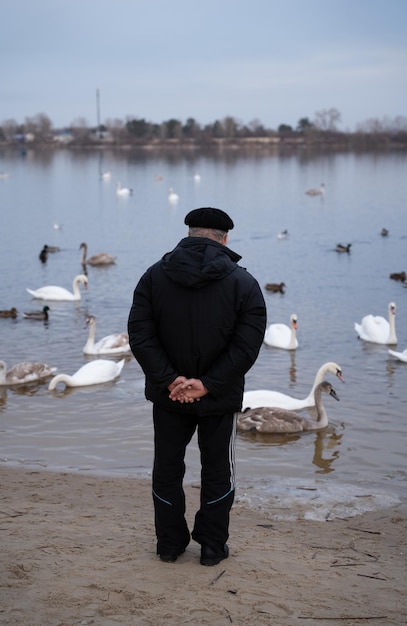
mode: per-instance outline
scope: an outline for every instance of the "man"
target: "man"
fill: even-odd
[[[185,517],[185,496],[183,488],[185,450],[196,429],[201,457],[201,487],[200,510],[196,513],[192,538],[201,545],[200,564],[215,565],[228,556],[229,516],[234,498],[235,484],[234,467],[235,413],[241,410],[245,375],[257,358],[264,336],[266,321],[266,308],[261,290],[256,280],[244,269],[237,264],[241,257],[227,247],[228,233],[234,226],[232,219],[224,211],[214,208],[200,208],[189,212],[184,221],[189,226],[188,237],[182,239],[175,248],[147,270],[136,287],[128,322],[129,339],[132,352],[144,371],[146,398],[153,403],[154,440],[153,496],[157,542],[157,553],[163,562],[174,562],[185,550],[191,538]]]

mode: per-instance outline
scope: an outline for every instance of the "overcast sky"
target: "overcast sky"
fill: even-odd
[[[245,124],[258,119],[268,128],[276,128],[282,123],[295,126],[302,116],[313,120],[316,112],[334,107],[342,114],[341,130],[355,130],[357,124],[372,118],[407,116],[407,0],[0,0],[2,26],[0,40],[0,123],[11,118],[20,123],[39,112],[47,114],[55,127],[69,126],[74,119],[85,118],[90,126],[97,123],[96,92],[99,88],[101,121],[135,117],[158,123],[174,117],[184,123],[190,116],[202,125],[230,116]]]

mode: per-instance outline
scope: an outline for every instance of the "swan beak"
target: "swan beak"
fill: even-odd
[[[342,376],[342,372],[339,370],[338,369],[336,375],[340,381],[344,383],[345,381],[343,377]]]
[[[332,388],[329,395],[336,399],[338,401],[340,400],[336,393],[336,391]]]

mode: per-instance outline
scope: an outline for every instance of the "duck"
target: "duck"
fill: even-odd
[[[46,263],[48,256],[48,249],[47,251],[48,246],[46,245],[44,245],[38,256],[39,260],[43,263]]]
[[[283,240],[288,238],[288,230],[284,229],[286,230],[280,231],[277,235],[277,239],[279,240]]]
[[[406,272],[404,271],[400,272],[391,273],[390,276],[389,274],[390,279],[398,281],[405,282],[406,280]]]
[[[407,349],[406,349],[401,352],[396,351],[389,349],[388,352],[391,355],[402,361],[407,363]]]
[[[121,183],[119,180],[116,184],[116,194],[119,196],[128,196],[133,194],[133,189],[126,187],[122,187]]]
[[[354,328],[361,340],[368,342],[380,344],[397,344],[397,339],[395,325],[396,305],[393,301],[388,304],[388,320],[381,316],[374,316],[371,314],[364,316],[360,324],[356,323],[354,324]]]
[[[87,259],[87,244],[83,241],[78,248],[83,250],[82,258],[81,262],[83,266],[89,265],[94,266],[103,266],[108,265],[115,264],[116,258],[108,253],[104,252],[97,253],[88,258]]]
[[[114,361],[105,359],[98,359],[87,363],[81,367],[72,375],[65,374],[61,373],[53,377],[48,386],[48,390],[54,390],[59,383],[63,383],[67,387],[76,387],[107,383],[119,377],[125,362],[124,358],[118,363]]]
[[[321,183],[319,188],[313,188],[309,189],[305,192],[307,195],[314,196],[323,196],[325,193],[325,184],[323,183]]]
[[[334,374],[341,382],[345,382],[342,375],[342,368],[336,362],[325,362],[318,370],[316,375],[310,392],[307,397],[303,399],[299,399],[277,391],[271,390],[262,390],[264,389],[249,391],[244,393],[242,406],[244,410],[248,408],[252,409],[266,406],[283,408],[289,410],[297,410],[305,408],[309,408],[315,406],[315,399],[314,395],[316,386],[322,381],[328,372]]]
[[[168,195],[168,200],[170,204],[174,204],[178,203],[179,199],[179,195],[172,189],[174,188],[169,188]]]
[[[23,317],[27,319],[43,321],[48,321],[49,317],[48,312],[50,309],[50,307],[46,305],[41,310],[26,312],[23,313]]]
[[[83,284],[86,289],[88,284],[88,280],[86,276],[82,274],[78,274],[73,281],[73,293],[63,287],[50,285],[39,288],[36,290],[26,289],[35,299],[39,299],[53,301],[77,301],[81,300],[81,294],[79,288],[79,284]]]
[[[18,312],[16,308],[14,307],[10,308],[12,309],[4,310],[0,310],[0,318],[9,318],[16,319]]]
[[[340,253],[349,253],[352,245],[351,243],[344,245],[340,243],[338,243],[336,247],[336,251]]]
[[[381,232],[381,236],[383,237],[387,237],[389,233],[388,229],[386,228],[382,228]]]
[[[264,341],[268,346],[274,347],[287,350],[295,350],[298,346],[298,341],[296,336],[297,324],[297,315],[293,313],[290,317],[290,328],[288,325],[281,323],[274,323],[269,325],[265,332]]]
[[[46,244],[45,244],[39,254],[39,258],[42,262],[46,262],[48,253],[55,253],[60,251],[60,248],[57,246],[50,246]]]
[[[265,289],[274,293],[280,293],[284,294],[286,286],[284,282],[280,282],[282,283],[268,283],[265,285]]]
[[[26,384],[41,381],[52,376],[58,368],[49,366],[48,364],[39,362],[22,362],[15,365],[7,371],[7,366],[5,362],[1,360],[0,363],[0,385],[15,385]]]
[[[325,428],[328,424],[328,416],[322,401],[322,393],[326,393],[339,401],[339,398],[333,386],[328,381],[324,380],[317,385],[314,392],[314,399],[317,415],[317,419],[308,419],[293,411],[277,407],[260,407],[238,414],[237,419],[237,431],[256,431],[264,433],[272,433],[285,434],[319,430]]]
[[[89,325],[89,334],[88,339],[83,349],[83,353],[87,355],[112,354],[118,354],[130,352],[129,336],[126,332],[110,334],[104,337],[95,343],[96,320],[95,316],[91,315],[86,318],[86,324]]]

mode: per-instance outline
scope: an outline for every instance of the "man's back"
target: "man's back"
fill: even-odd
[[[129,319],[130,344],[135,355],[146,373],[146,397],[170,410],[171,404],[166,395],[160,393],[154,376],[148,376],[148,371],[165,371],[168,365],[165,355],[169,355],[174,372],[181,372],[188,377],[203,378],[211,394],[194,410],[205,412],[217,412],[220,407],[229,410],[240,410],[245,373],[255,361],[264,336],[265,324],[265,307],[264,300],[257,282],[251,275],[238,265],[239,255],[217,242],[205,237],[189,237],[182,240],[174,250],[167,254],[147,271],[136,288],[134,303]],[[156,351],[151,341],[156,345]]]

